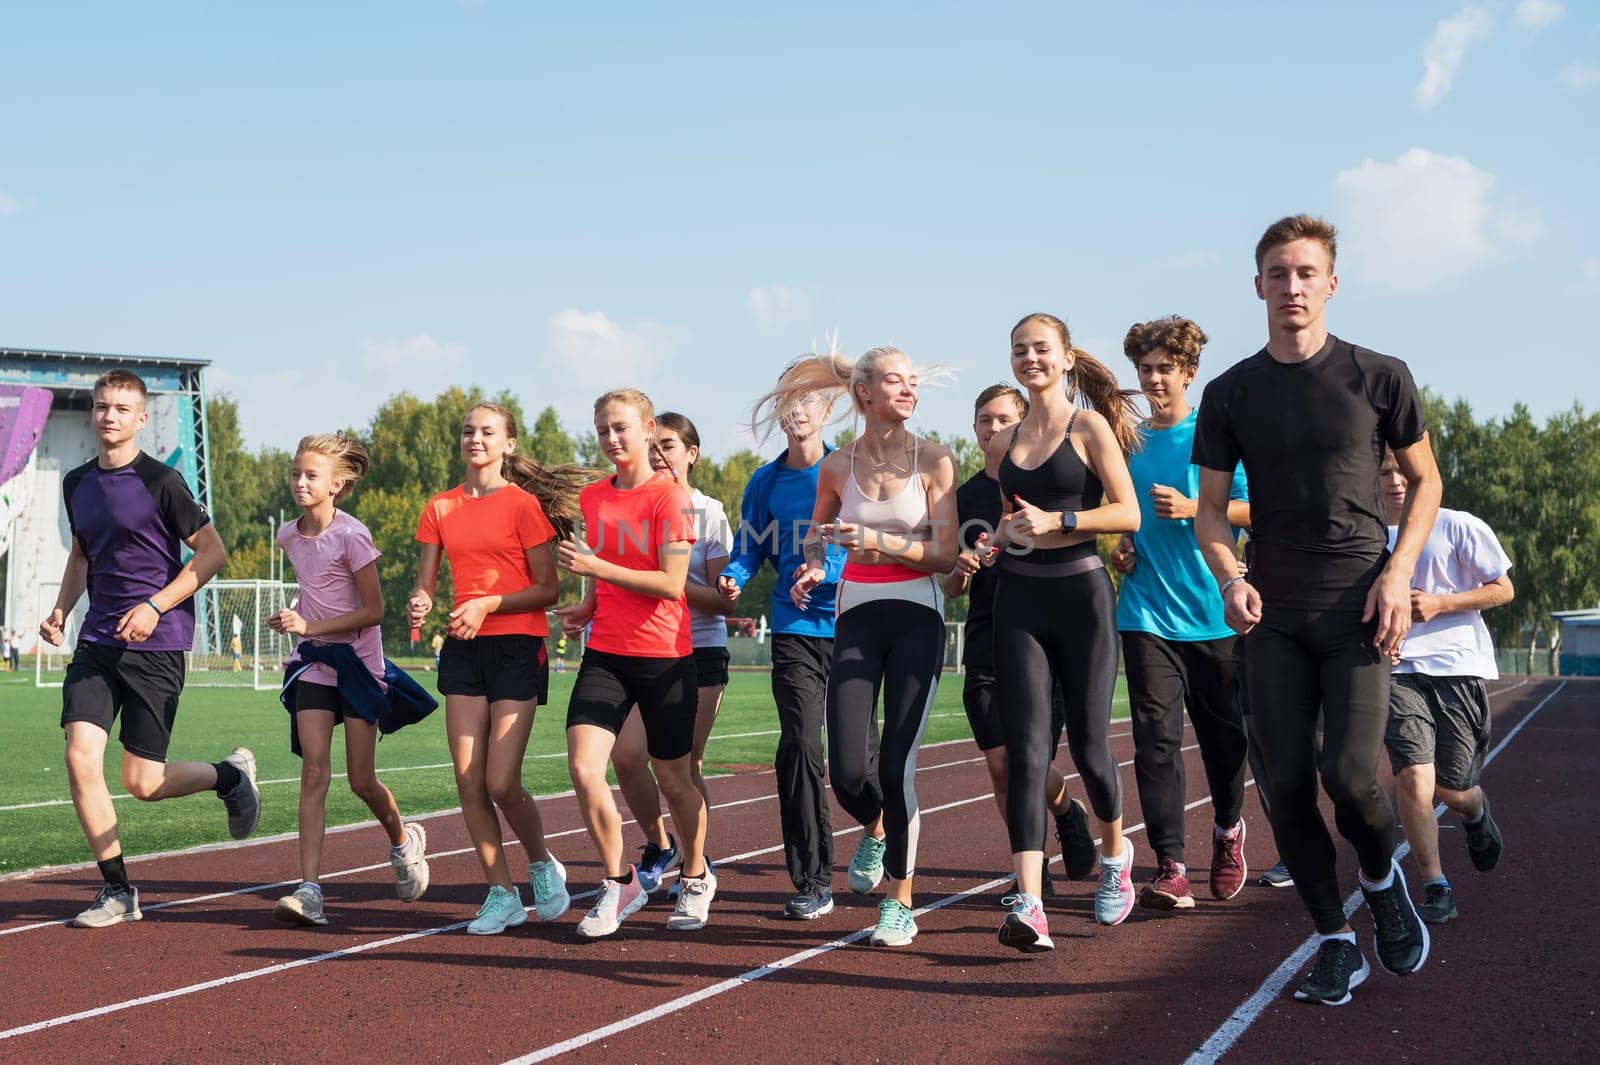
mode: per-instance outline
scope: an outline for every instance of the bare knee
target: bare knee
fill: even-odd
[[[1435,789],[1439,801],[1443,802],[1447,807],[1460,813],[1465,813],[1476,810],[1479,804],[1476,800],[1476,787],[1465,790],[1457,790],[1437,785]]]
[[[162,774],[129,769],[124,772],[123,783],[128,794],[137,800],[147,802],[156,800],[159,796],[162,783]]]
[[[641,750],[634,750],[628,745],[619,742],[611,751],[611,762],[619,778],[626,777],[631,779],[641,777],[647,772],[650,763],[647,755]]]
[[[361,775],[351,775],[348,780],[348,785],[352,793],[369,805],[381,798],[385,789],[375,774],[363,774]]]
[[[65,761],[70,780],[75,783],[91,783],[103,777],[102,754],[85,748],[68,744],[65,753]]]
[[[522,784],[519,771],[512,770],[507,772],[491,773],[486,783],[489,797],[497,807],[504,809],[514,807],[520,804],[527,794]]]
[[[1402,768],[1396,775],[1397,787],[1401,795],[1410,800],[1431,804],[1434,798],[1435,784],[1431,766],[1412,765]]]
[[[598,763],[569,759],[569,774],[580,799],[591,798],[601,792],[609,790],[609,784],[606,779],[604,762]]]

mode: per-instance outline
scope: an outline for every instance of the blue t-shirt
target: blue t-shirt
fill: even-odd
[[[1170,428],[1158,430],[1144,424],[1140,429],[1143,445],[1127,461],[1141,512],[1141,528],[1133,537],[1137,560],[1134,571],[1121,579],[1116,618],[1118,631],[1150,633],[1175,642],[1195,642],[1224,638],[1234,634],[1224,621],[1223,602],[1197,544],[1192,520],[1158,518],[1148,491],[1156,484],[1172,487],[1191,499],[1198,498],[1199,468],[1190,461],[1199,410],[1194,408],[1186,418]],[[1249,499],[1243,464],[1236,466],[1229,498],[1239,500]]]

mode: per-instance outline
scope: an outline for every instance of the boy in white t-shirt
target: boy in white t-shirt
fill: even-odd
[[[1511,563],[1490,527],[1469,513],[1441,508],[1418,560],[1412,582],[1412,624],[1394,668],[1385,742],[1396,777],[1398,811],[1424,879],[1424,899],[1417,908],[1422,920],[1438,925],[1458,916],[1451,887],[1442,870],[1433,805],[1436,798],[1461,816],[1473,865],[1481,872],[1495,868],[1503,850],[1502,834],[1491,816],[1489,801],[1479,781],[1489,744],[1490,718],[1485,680],[1499,678],[1493,643],[1480,611],[1511,602],[1515,593],[1508,573]],[[1386,451],[1378,474],[1391,545],[1409,487],[1392,453]]]

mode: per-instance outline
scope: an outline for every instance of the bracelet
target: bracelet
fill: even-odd
[[[1223,583],[1219,589],[1219,594],[1225,595],[1228,590],[1233,584],[1247,580],[1244,575],[1236,575]]]
[[[144,605],[147,605],[158,614],[158,619],[164,616],[164,612],[153,602],[153,598],[148,598],[144,601]]]

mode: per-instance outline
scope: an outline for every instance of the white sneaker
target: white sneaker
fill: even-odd
[[[138,902],[138,889],[130,885],[125,889],[107,883],[102,886],[93,904],[75,917],[72,923],[77,928],[99,928],[126,921],[137,921],[143,918]]]
[[[630,867],[631,877],[628,883],[623,884],[608,878],[602,880],[597,901],[577,926],[577,934],[585,938],[601,938],[615,933],[623,920],[644,906],[649,897],[639,882],[637,872]]]
[[[681,931],[702,929],[709,920],[709,908],[717,889],[717,878],[707,865],[706,874],[700,878],[685,877],[680,875],[681,890],[673,914],[669,917],[666,926],[669,930]]]
[[[278,920],[286,923],[313,926],[325,926],[329,923],[324,913],[324,902],[322,892],[311,885],[303,883],[293,894],[281,898],[275,906],[274,917]]]
[[[430,868],[426,858],[427,837],[424,827],[419,823],[407,823],[404,827],[407,838],[398,854],[391,848],[390,863],[393,868],[396,884],[397,897],[404,902],[414,902],[422,897],[430,884]]]

